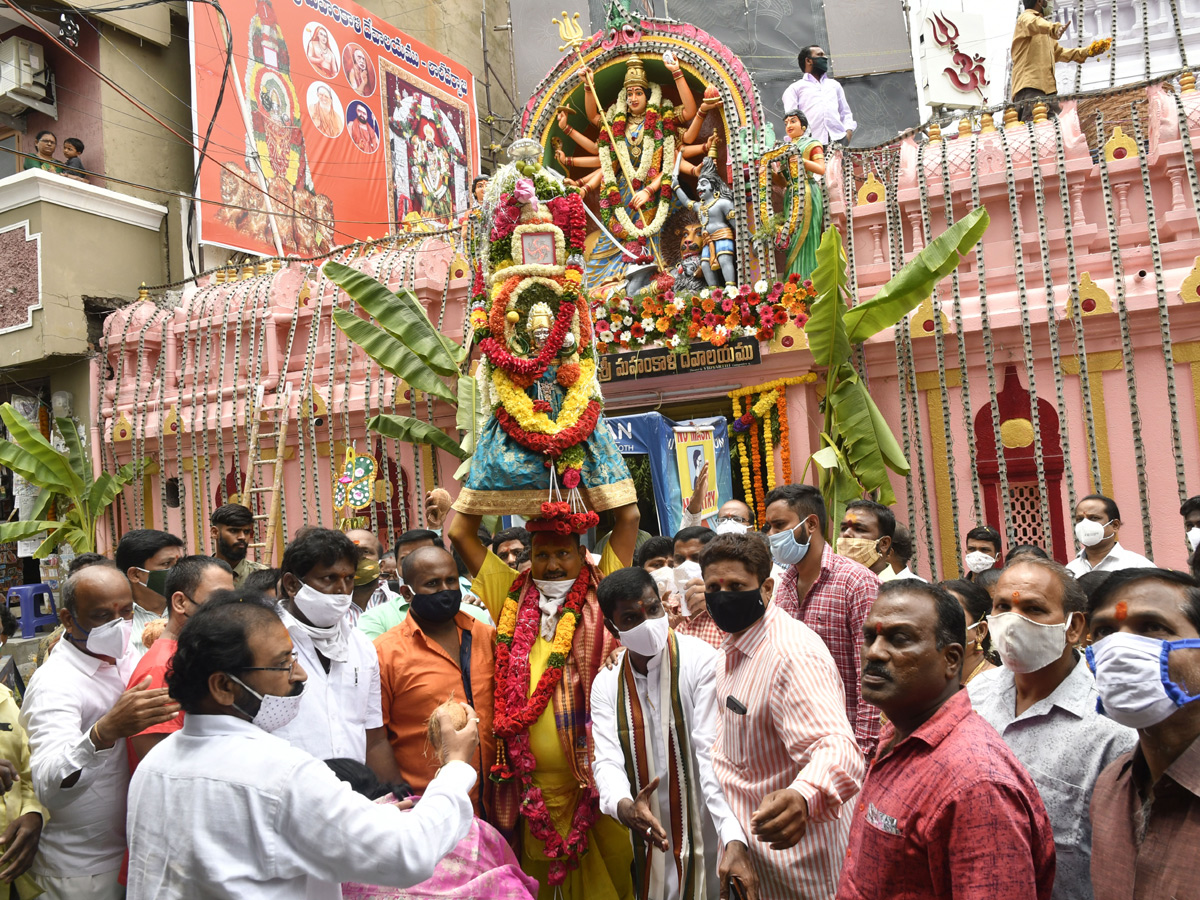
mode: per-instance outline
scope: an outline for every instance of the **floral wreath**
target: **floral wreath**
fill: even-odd
[[[520,793],[520,808],[533,836],[545,843],[545,854],[550,860],[549,883],[560,886],[588,848],[588,832],[599,818],[598,793],[593,785],[586,786],[574,812],[567,837],[559,835],[541,791],[532,778],[537,764],[530,745],[529,729],[545,712],[562,677],[592,581],[591,567],[583,565],[563,605],[547,666],[531,695],[529,654],[538,637],[541,622],[540,595],[527,570],[514,580],[502,608],[498,627],[495,669],[495,704],[493,728],[498,741],[498,760],[491,770],[492,779],[502,784],[516,780]]]
[[[786,154],[789,167],[789,177],[793,182],[801,177],[801,157],[789,144],[766,153],[759,161],[759,189],[761,197],[770,197],[770,164]],[[802,191],[792,190],[789,207],[774,235],[774,244],[781,249],[787,249],[790,238],[795,232],[801,220],[802,208]],[[776,222],[768,213],[770,208],[768,203],[761,203],[760,208],[760,219],[765,229],[770,230],[776,227]],[[806,184],[805,190],[812,189],[811,185]]]

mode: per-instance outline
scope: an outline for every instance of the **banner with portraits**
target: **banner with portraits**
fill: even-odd
[[[416,41],[352,2],[335,4],[319,0],[223,0],[232,33],[233,53],[228,73],[225,33],[219,12],[204,4],[192,7],[193,115],[197,143],[212,129],[205,159],[197,155],[199,240],[252,253],[313,257],[357,239],[380,238],[392,231],[449,225],[468,208],[471,178],[480,170],[474,79],[469,69]]]

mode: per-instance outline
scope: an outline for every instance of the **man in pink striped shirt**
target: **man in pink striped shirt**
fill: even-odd
[[[713,767],[736,818],[750,838],[749,848],[762,900],[827,900],[834,896],[849,834],[851,809],[842,810],[860,790],[865,765],[847,718],[841,677],[828,649],[814,632],[769,603],[773,588],[770,550],[760,534],[722,534],[704,547],[701,562],[708,612],[727,636],[718,659],[717,694],[721,715],[712,755]]]
[[[868,759],[874,754],[880,730],[880,711],[862,701],[860,690],[860,660],[863,642],[862,624],[877,594],[880,582],[874,573],[857,562],[834,553],[823,539],[828,517],[820,491],[809,485],[780,485],[766,496],[765,520],[774,562],[785,568],[774,597],[775,606],[814,630],[828,647],[843,681],[846,714],[860,748]]]

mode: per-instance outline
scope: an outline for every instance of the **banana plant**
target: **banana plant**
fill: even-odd
[[[469,469],[470,459],[487,418],[479,400],[474,377],[462,373],[469,354],[468,349],[438,332],[411,290],[393,292],[374,278],[356,269],[334,262],[326,262],[322,272],[374,319],[372,323],[345,309],[335,308],[332,316],[339,329],[383,369],[403,380],[411,387],[456,407],[456,428],[464,434],[459,443],[432,424],[411,416],[381,413],[368,420],[366,427],[384,436],[415,444],[427,444],[441,449],[464,462],[454,476],[459,480]]]
[[[77,554],[96,551],[96,524],[125,486],[132,481],[141,467],[138,461],[127,463],[115,473],[103,473],[94,479],[91,458],[84,448],[74,419],[57,418],[57,427],[67,446],[66,454],[61,453],[26,419],[8,402],[0,406],[0,414],[12,440],[0,440],[0,463],[40,489],[29,519],[0,524],[0,542],[27,540],[45,532],[47,536],[34,553],[35,558],[42,558],[54,552],[60,543],[68,543]],[[62,516],[56,520],[48,519],[52,507]]]
[[[835,529],[848,501],[869,493],[886,506],[896,501],[887,470],[906,476],[910,472],[909,462],[851,360],[853,349],[880,332],[897,324],[931,294],[935,286],[958,266],[961,257],[976,245],[990,222],[985,208],[974,209],[923,249],[871,299],[848,308],[849,295],[845,257],[839,232],[833,226],[826,230],[817,252],[817,266],[811,277],[816,294],[805,331],[816,366],[826,369],[826,392],[821,446],[809,459],[817,465],[819,485]]]

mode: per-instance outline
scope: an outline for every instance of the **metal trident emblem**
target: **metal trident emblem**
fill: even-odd
[[[567,12],[563,10],[561,22],[558,18],[551,19],[553,23],[559,26],[560,38],[566,43],[558,48],[560,53],[569,48],[575,49],[582,45],[584,38],[582,27],[578,23],[580,13],[575,13],[573,17],[569,17]]]

